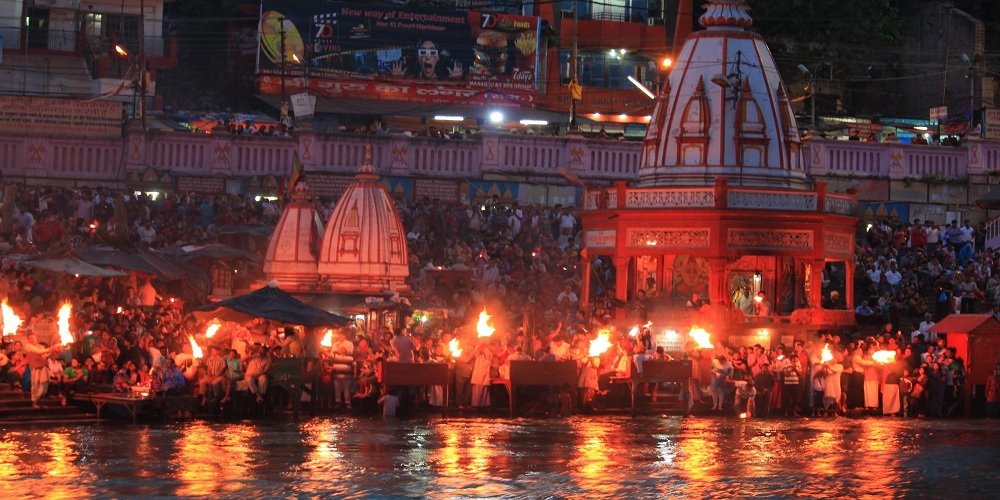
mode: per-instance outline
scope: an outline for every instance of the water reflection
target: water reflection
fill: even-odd
[[[1000,438],[991,423],[979,421],[823,420],[753,420],[599,417],[574,417],[564,420],[499,420],[474,418],[415,420],[317,419],[301,423],[218,424],[201,422],[161,426],[129,426],[107,425],[8,431],[0,444],[0,467],[6,492],[16,497],[32,493],[52,497],[222,496],[281,497],[294,496],[358,498],[372,496],[491,497],[495,496],[626,497],[785,497],[902,496],[984,497],[1000,489],[1000,473],[996,467]]]

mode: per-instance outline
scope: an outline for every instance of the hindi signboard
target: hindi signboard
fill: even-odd
[[[479,104],[495,100],[508,101],[513,107],[534,103],[538,73],[540,22],[538,17],[491,12],[457,11],[434,9],[400,9],[389,6],[301,0],[264,0],[260,24],[260,54],[261,93],[279,92],[283,78],[287,89],[304,87],[307,79],[309,90],[330,97],[428,103],[457,102]],[[484,99],[475,98],[487,94],[491,97]]]
[[[987,109],[985,112],[984,133],[984,138],[989,139],[1000,139],[1000,109]]]
[[[21,133],[33,133],[55,135],[120,137],[122,133],[122,102],[90,100],[63,99],[17,96],[0,96],[0,129],[15,130]]]
[[[616,241],[616,229],[593,229],[591,230],[587,230],[585,236],[585,247],[589,249],[602,248],[611,248],[615,247]]]
[[[929,118],[931,122],[937,122],[940,120],[948,117],[948,108],[949,107],[945,106],[930,108]]]

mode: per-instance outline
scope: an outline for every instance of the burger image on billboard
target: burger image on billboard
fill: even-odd
[[[508,54],[508,39],[506,35],[502,33],[494,31],[484,31],[477,37],[474,52],[474,56],[473,73],[484,75],[501,75],[506,73]]]

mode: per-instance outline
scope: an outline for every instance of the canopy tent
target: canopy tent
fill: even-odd
[[[245,234],[260,237],[269,237],[275,229],[273,225],[257,223],[257,224],[232,225],[224,226],[214,226],[208,231],[212,234],[219,235],[231,235],[229,234],[241,235]]]
[[[202,274],[202,271],[185,263],[161,254],[150,252],[133,252],[107,247],[85,247],[76,249],[77,256],[88,263],[100,266],[108,266],[118,269],[152,275],[168,280],[186,279],[194,275]]]
[[[986,193],[974,201],[979,208],[990,210],[1000,208],[1000,185],[992,188]]]
[[[103,268],[95,266],[75,257],[40,257],[28,256],[17,254],[11,254],[6,257],[19,262],[22,265],[27,267],[41,269],[61,274],[70,274],[84,276],[117,277],[127,276],[127,273]]]
[[[163,251],[164,254],[186,261],[202,258],[213,260],[245,260],[253,262],[259,262],[263,259],[258,255],[235,248],[228,245],[220,244],[210,244],[206,245],[189,245],[174,247]]]
[[[225,321],[246,321],[258,318],[263,318],[288,324],[310,327],[342,327],[352,322],[349,318],[318,309],[296,299],[276,286],[267,286],[245,295],[237,296],[215,303],[194,307],[189,310],[198,320],[207,321],[215,318]]]

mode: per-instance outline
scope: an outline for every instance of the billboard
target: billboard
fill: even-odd
[[[301,0],[264,0],[260,22],[259,65],[261,93],[279,93],[283,78],[286,90],[298,91],[307,87],[311,93],[333,97],[427,103],[483,104],[493,101],[505,103],[509,107],[530,107],[534,105],[538,72],[540,23],[537,17],[497,13],[396,8],[387,6]]]

